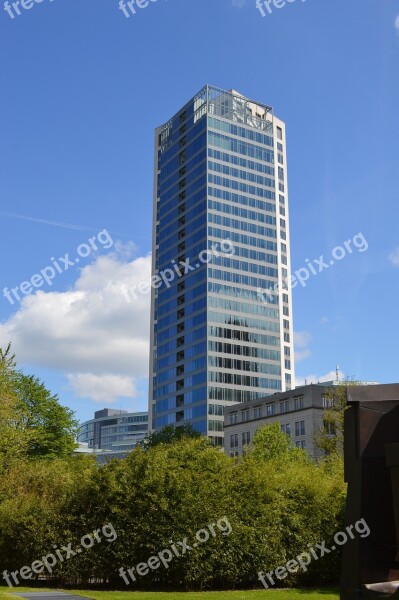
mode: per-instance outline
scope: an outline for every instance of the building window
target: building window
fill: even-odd
[[[275,415],[275,403],[271,403],[266,405],[266,413],[267,417],[270,417]]]
[[[324,424],[324,428],[327,434],[331,435],[335,435],[336,431],[334,424],[324,421],[323,426]]]
[[[224,438],[219,436],[209,436],[209,440],[210,440],[213,446],[222,447],[224,444]]]
[[[303,396],[301,397],[294,398],[294,410],[300,410],[304,408],[304,398]]]
[[[249,421],[249,411],[248,409],[246,410],[241,411],[241,421],[244,422]]]
[[[223,431],[224,427],[223,426],[223,421],[209,420],[208,429],[211,431]]]
[[[250,444],[250,432],[243,432],[242,435],[242,446]]]
[[[233,425],[233,424],[237,424],[238,420],[238,413],[231,413],[230,416],[230,424]]]
[[[280,414],[283,414],[289,412],[290,408],[290,404],[289,400],[285,400],[280,402]]]
[[[297,437],[300,436],[304,436],[305,434],[305,421],[295,422],[295,434]]]
[[[280,140],[284,139],[283,138],[282,132],[282,128],[277,126],[277,138]]]
[[[224,414],[224,406],[222,405],[209,404],[208,409],[208,414],[210,415],[223,416]]]
[[[281,431],[287,435],[289,438],[291,435],[291,424],[289,423],[285,424],[282,424],[281,427]]]
[[[261,418],[262,414],[262,407],[260,406],[254,408],[254,419],[256,419]]]
[[[234,434],[230,435],[230,446],[231,448],[238,447],[238,434]]]
[[[328,409],[333,407],[334,405],[334,399],[326,396],[323,396],[322,399],[323,408],[327,408]]]

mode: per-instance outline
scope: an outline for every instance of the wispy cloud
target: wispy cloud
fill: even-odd
[[[396,267],[399,267],[399,247],[394,250],[394,251],[390,253],[389,258],[390,262]],[[399,16],[398,19],[399,21]],[[399,27],[398,30],[399,32]]]
[[[399,35],[399,16],[398,14],[395,20],[395,28]]]
[[[0,211],[0,217],[11,218],[43,224],[57,227],[65,229],[75,230],[80,231],[98,231],[102,227],[94,226],[90,226],[80,225],[51,220],[28,216],[29,215],[21,215],[3,211]],[[149,236],[144,236],[128,234],[120,232],[112,231],[109,232],[115,235],[126,236],[143,239],[150,239]]]
[[[2,211],[0,213],[0,217],[12,218],[17,219],[49,225],[58,227],[66,229],[70,229],[82,231],[91,231],[95,229],[95,227],[91,227],[73,224],[50,220],[33,217],[25,215],[21,215]]]
[[[295,357],[295,361],[298,362],[307,358],[311,355],[311,351],[309,345],[312,339],[310,333],[306,332],[294,332]]]
[[[231,0],[232,4],[233,7],[238,8],[242,8],[247,5],[247,0]]]

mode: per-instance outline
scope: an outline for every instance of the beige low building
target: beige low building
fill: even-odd
[[[278,422],[283,430],[297,447],[306,449],[310,456],[317,458],[323,454],[315,445],[315,436],[323,426],[323,412],[329,405],[329,391],[334,382],[327,384],[313,384],[300,387],[287,392],[281,392],[250,402],[233,405],[225,409],[224,440],[226,453],[231,456],[238,456],[242,455],[244,447],[252,442],[256,431],[263,425]]]

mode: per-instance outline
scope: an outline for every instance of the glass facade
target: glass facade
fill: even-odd
[[[135,413],[131,413],[121,410],[106,409],[96,412],[94,419],[81,424],[78,435],[78,443],[87,444],[89,449],[98,450],[105,450],[123,456],[134,449],[139,441],[143,440],[146,436],[148,432],[148,414],[143,412]]]
[[[294,378],[292,358],[292,305],[289,287],[290,269],[288,207],[284,124],[274,117],[270,107],[248,100],[236,92],[206,86],[167,123],[156,130],[153,253],[153,279],[150,374],[150,427],[157,430],[169,424],[178,425],[188,421],[201,433],[208,436],[218,445],[222,445],[224,406],[251,400],[290,388]]]

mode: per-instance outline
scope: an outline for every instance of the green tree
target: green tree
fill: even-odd
[[[150,432],[144,440],[140,444],[142,448],[147,449],[152,448],[160,444],[170,444],[183,439],[198,439],[202,437],[200,433],[195,429],[191,423],[185,423],[184,425],[177,427],[170,425],[166,426],[157,432]]]
[[[28,457],[45,457],[50,458],[68,456],[72,453],[76,446],[76,439],[78,423],[74,418],[74,414],[72,410],[60,404],[57,396],[52,394],[39,379],[32,375],[19,374],[16,385],[16,390],[21,404],[26,409],[25,428],[32,433],[28,451]]]
[[[69,503],[77,500],[80,494],[84,494],[88,486],[93,492],[92,473],[98,469],[95,459],[86,456],[74,456],[67,459],[39,460],[15,460],[0,478],[0,562],[3,568],[13,572],[24,564],[28,565],[53,551],[53,546],[57,543],[59,547],[75,541],[77,530],[82,535],[89,532],[82,527],[78,529],[68,510]]]
[[[307,460],[307,453],[303,450],[295,447],[289,437],[282,431],[279,423],[274,423],[260,427],[257,431],[254,437],[252,446],[246,451],[253,455],[254,458],[266,461],[272,460],[287,461]]]
[[[326,455],[337,456],[342,457],[344,449],[344,418],[347,407],[347,390],[349,386],[355,386],[360,384],[353,379],[346,379],[339,385],[330,387],[324,395],[326,406],[323,415],[323,425],[315,437],[315,442],[318,448],[324,451]]]
[[[27,414],[26,407],[20,402],[15,388],[17,380],[16,371],[15,355],[11,354],[11,345],[9,344],[5,351],[0,348],[0,470],[9,465],[12,460],[26,456],[27,452],[32,439],[32,432],[26,432],[25,421]]]
[[[145,451],[139,447],[123,460],[114,460],[101,467],[90,457],[81,456],[67,459],[15,461],[0,479],[0,563],[10,572],[51,552],[54,545],[77,547],[82,536],[111,522],[117,533],[117,539],[109,544],[104,541],[75,557],[56,565],[49,586],[60,587],[67,585],[84,586],[97,579],[110,587],[127,589],[119,573],[120,567],[131,568],[175,544],[185,540],[192,550],[174,556],[168,567],[149,571],[145,577],[137,577],[131,589],[141,589],[179,591],[259,587],[258,571],[270,572],[325,539],[327,547],[332,547],[334,534],[342,529],[345,494],[342,472],[332,470],[325,462],[297,461],[279,451],[272,453],[273,458],[265,460],[264,454],[247,453],[241,462],[230,458],[202,438],[198,439],[183,438],[170,444],[159,444]],[[294,573],[279,584],[285,587],[305,584],[314,586],[338,582],[340,555],[336,552],[312,563],[307,573]],[[216,531],[203,543],[197,543],[196,533],[210,526]],[[225,517],[229,524],[229,531],[218,529],[217,522]]]
[[[16,366],[15,355],[11,353],[10,343],[5,350],[0,349],[0,455],[3,465],[13,459],[25,456],[33,458],[40,457],[52,458],[70,455],[76,446],[75,441],[78,423],[73,419],[73,413],[70,409],[60,405],[57,396],[53,395],[37,377],[23,374]]]

